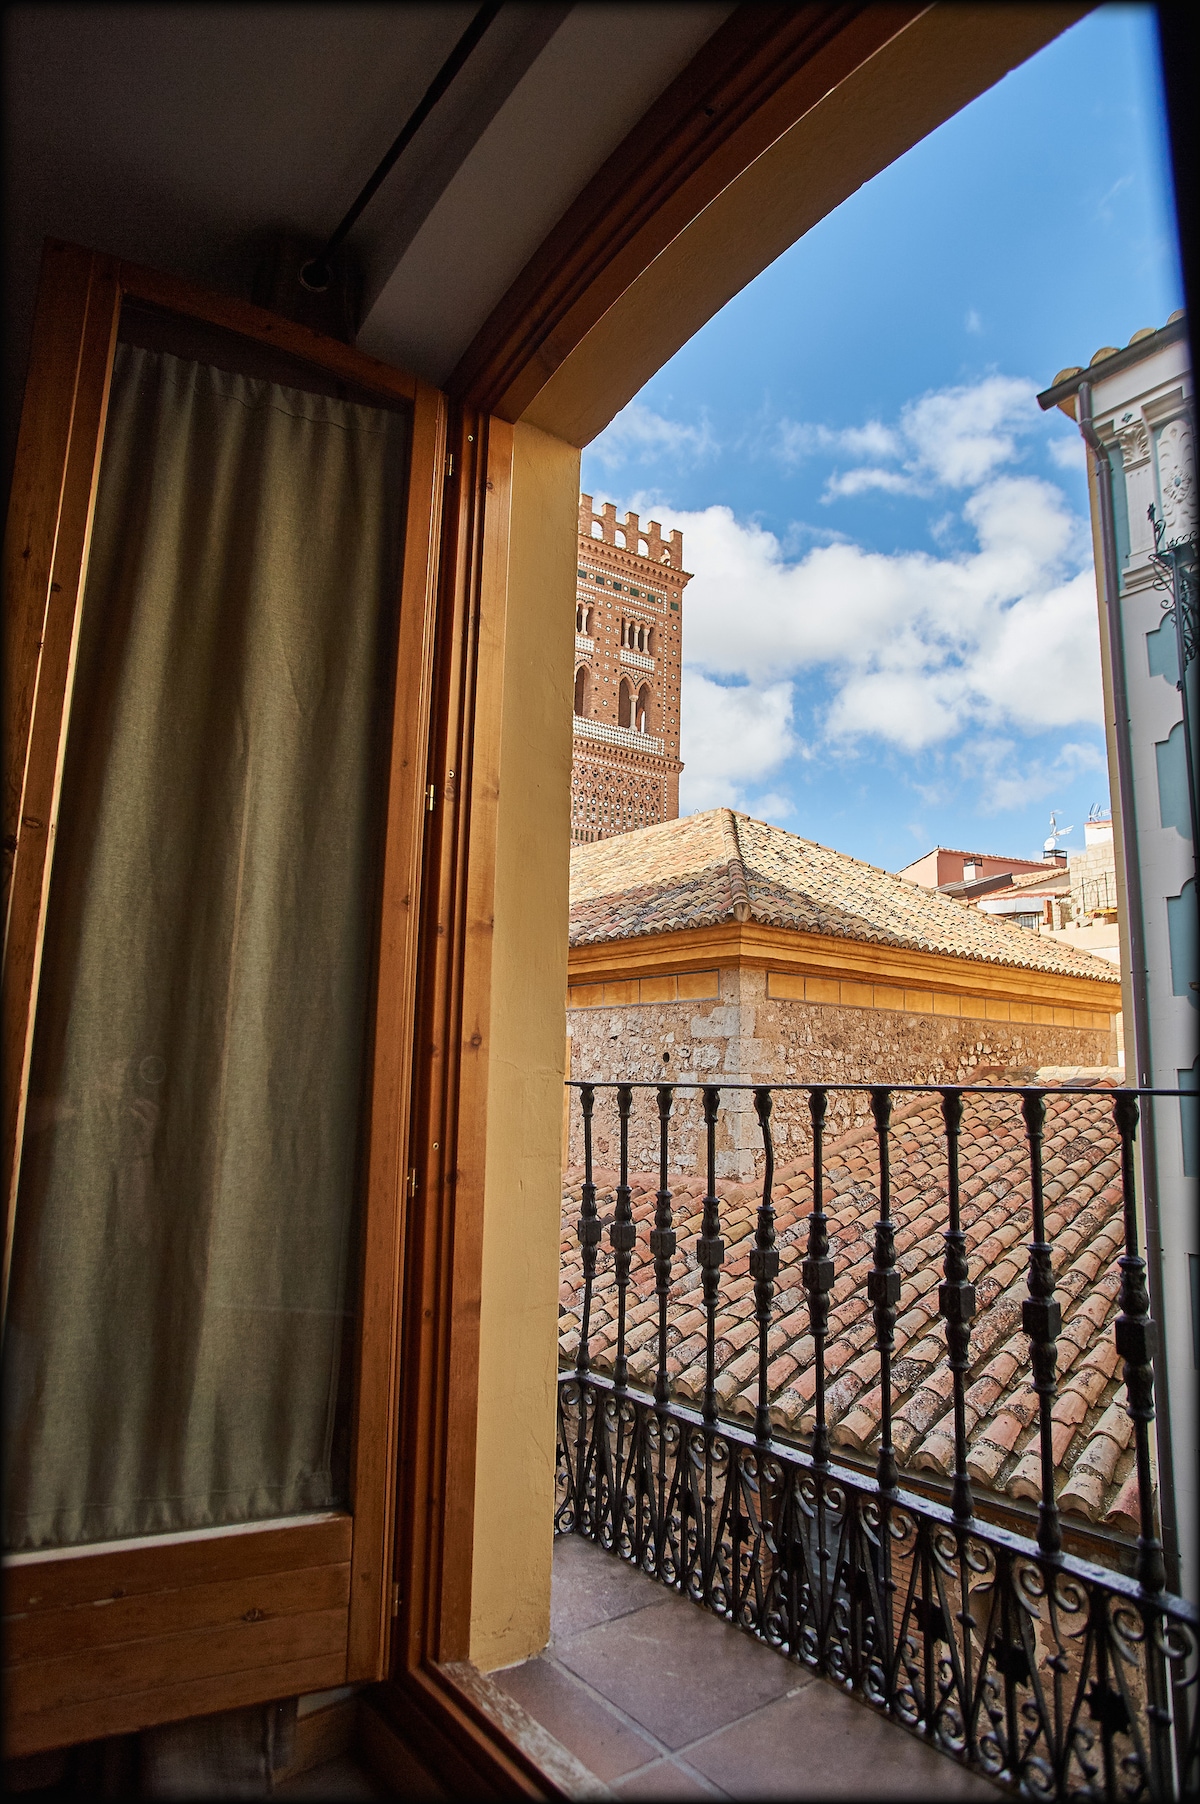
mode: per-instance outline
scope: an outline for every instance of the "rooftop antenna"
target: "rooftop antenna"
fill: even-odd
[[[1058,848],[1057,844],[1058,840],[1073,831],[1073,827],[1060,828],[1057,824],[1057,811],[1051,811],[1050,818],[1051,833],[1044,842],[1043,851],[1044,858],[1052,858],[1056,856]]]

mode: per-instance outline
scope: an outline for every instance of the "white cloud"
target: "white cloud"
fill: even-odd
[[[983,329],[983,323],[980,315],[976,309],[970,308],[965,316],[964,327],[967,332],[976,335],[982,334]]]
[[[914,478],[899,471],[870,467],[860,467],[843,473],[837,473],[828,479],[822,499],[827,500],[852,496],[873,490],[895,493],[922,493],[921,487]]]
[[[775,445],[776,454],[785,462],[794,463],[822,451],[841,451],[855,457],[893,458],[900,455],[904,444],[895,431],[876,420],[867,421],[864,425],[835,430],[820,424],[792,421],[785,418],[778,423]]]
[[[747,784],[755,785],[771,775],[797,749],[792,727],[793,704],[791,683],[783,680],[763,685],[720,683],[693,669],[685,668],[682,678],[681,753],[686,768],[681,779],[681,809],[686,813],[717,806],[745,806]]]
[[[756,694],[808,670],[823,670],[830,697],[822,724],[827,743],[879,738],[912,752],[975,728],[1008,726],[1030,731],[1100,720],[1098,629],[1084,528],[1054,486],[1031,477],[1001,477],[977,490],[961,510],[978,548],[941,557],[920,551],[882,554],[844,543],[815,547],[798,560],[788,562],[776,537],[758,524],[739,521],[726,506],[670,516],[684,531],[688,563],[697,573],[687,592],[685,651],[689,666],[709,676],[752,685]],[[697,705],[685,696],[684,722]]]
[[[746,810],[756,818],[773,823],[793,817],[794,812],[793,802],[786,796],[773,791],[769,791],[749,799]]]
[[[1019,454],[1018,439],[1038,423],[1035,386],[1029,379],[992,375],[972,384],[933,391],[906,405],[895,428],[873,419],[862,426],[836,430],[817,424],[784,420],[777,429],[776,454],[787,464],[824,451],[873,461],[830,476],[822,499],[829,500],[851,497],[875,489],[893,493],[929,494],[938,487],[969,488],[980,484]]]
[[[1054,465],[1063,470],[1085,472],[1087,464],[1086,449],[1082,438],[1077,435],[1067,437],[1055,438],[1050,441],[1047,448],[1049,457]]]
[[[1054,759],[1028,762],[1018,738],[1102,721],[1098,631],[1088,528],[1053,483],[1003,468],[1020,457],[1022,436],[1040,423],[1032,381],[992,375],[977,383],[927,394],[903,408],[895,428],[876,420],[842,431],[785,420],[779,430],[778,455],[792,460],[822,452],[871,459],[831,476],[826,494],[914,493],[951,502],[931,528],[932,549],[878,553],[844,538],[813,544],[810,529],[776,534],[720,505],[689,513],[673,509],[659,489],[654,510],[684,531],[687,565],[697,573],[686,591],[682,803],[688,811],[727,803],[779,816],[788,803],[770,782],[789,757],[868,755],[882,743],[909,755],[944,748],[952,754],[930,805],[946,803],[966,775],[982,786],[988,808],[999,811],[1055,796],[1074,773],[1103,767],[1102,755],[1088,743],[1065,745]],[[793,728],[794,684],[805,675],[820,697],[803,743]],[[652,431],[644,420],[635,427],[649,445]]]
[[[1092,743],[1066,742],[1051,760],[1029,757],[1012,738],[982,737],[968,741],[955,755],[955,762],[964,777],[979,783],[981,808],[985,814],[1019,810],[1039,801],[1053,803],[1056,796],[1087,772],[1106,773],[1106,761],[1102,750]]]
[[[697,426],[671,420],[635,400],[626,406],[588,447],[589,456],[595,457],[608,469],[639,463],[700,462],[719,448],[706,416]]]
[[[956,387],[929,394],[903,408],[901,430],[915,453],[916,466],[939,483],[955,487],[975,486],[1016,455],[1016,434],[1033,425],[1037,418],[1035,385],[1027,379],[993,376],[973,385]]]
[[[1116,181],[1099,200],[1096,207],[1096,218],[1110,224],[1114,216],[1112,203],[1120,193],[1133,185],[1134,179],[1133,175],[1127,173]]]

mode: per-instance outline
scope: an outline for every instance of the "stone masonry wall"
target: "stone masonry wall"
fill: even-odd
[[[709,1000],[569,1008],[570,1076],[576,1079],[772,1083],[946,1083],[980,1081],[1014,1070],[1031,1077],[1040,1067],[1102,1067],[1115,1063],[1115,1036],[1105,1030],[1001,1022],[768,998],[764,971],[728,968],[719,972],[719,995]],[[761,1136],[750,1091],[725,1090],[717,1141],[717,1175],[744,1179],[761,1172]],[[680,1175],[704,1173],[705,1131],[699,1093],[680,1091],[672,1107],[671,1172]],[[807,1095],[775,1096],[771,1130],[778,1159],[801,1157],[811,1141]],[[659,1126],[654,1091],[636,1091],[630,1133],[631,1169],[646,1171],[658,1167]],[[619,1156],[615,1098],[604,1091],[597,1096],[594,1145],[597,1165],[612,1170]],[[832,1093],[828,1101],[827,1132],[830,1137],[869,1118],[865,1095]],[[578,1092],[571,1093],[566,1163],[575,1167],[583,1158]]]

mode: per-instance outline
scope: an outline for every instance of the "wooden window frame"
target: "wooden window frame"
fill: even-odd
[[[450,1787],[465,1795],[562,1795],[499,1732],[461,1677],[470,1639],[491,917],[513,443],[504,421],[521,421],[576,447],[591,440],[650,375],[739,288],[862,182],[1089,9],[1084,5],[967,9],[918,2],[912,6],[739,7],[595,176],[523,269],[447,382],[454,401],[447,437],[453,460],[439,547],[428,559],[438,603],[427,744],[420,753],[421,787],[435,785],[420,893],[421,929],[409,1158],[417,1195],[375,1276],[394,1299],[404,1265],[403,1316],[394,1302],[390,1377],[400,1399],[397,1443],[376,1469],[394,1492],[396,1625],[372,1672],[390,1673],[360,1716],[365,1753],[403,1789],[414,1776],[404,1748],[416,1746]],[[20,745],[5,795],[6,857],[39,831],[25,759],[41,663],[62,623],[48,606],[90,496],[101,419],[85,380],[84,336],[103,331],[103,283],[145,279],[144,299],[176,307],[186,286],[95,258],[61,286],[55,320],[40,313],[27,393],[43,402],[24,417],[9,529],[13,596],[5,695],[9,741]],[[350,350],[242,304],[209,296],[213,319],[348,377],[433,393]],[[166,1720],[253,1699],[196,1684],[146,1721]],[[376,1611],[387,1614],[379,1572],[364,1571],[364,1645],[379,1646]],[[277,1666],[278,1696],[314,1686],[313,1677]],[[117,1732],[78,1717],[78,1735]],[[322,1565],[346,1563],[332,1542]]]
[[[445,455],[446,401],[435,387],[307,328],[190,283],[67,244],[47,241],[44,257],[6,538],[6,911],[3,1022],[6,1207],[3,1283],[7,1291],[38,982],[89,544],[120,310],[130,298],[233,333],[411,410],[411,437],[374,998],[349,1509],[289,1520],[14,1557],[6,1562],[8,1753],[16,1755],[281,1696],[384,1677],[390,1649],[403,1250],[430,701]]]

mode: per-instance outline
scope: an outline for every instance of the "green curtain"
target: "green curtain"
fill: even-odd
[[[345,1501],[332,1447],[353,1274],[381,793],[408,454],[407,415],[345,402],[121,344],[117,350],[85,597],[39,1001],[5,1346],[7,1547],[53,1547],[295,1514]]]

